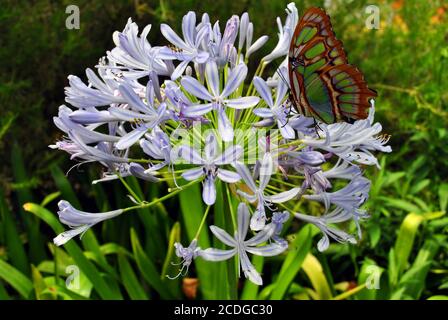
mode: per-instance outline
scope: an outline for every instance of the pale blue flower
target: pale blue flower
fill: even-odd
[[[167,277],[171,279],[174,279],[180,276],[185,276],[188,271],[189,267],[194,259],[196,258],[201,250],[201,248],[197,246],[197,239],[193,239],[189,246],[185,248],[181,244],[177,242],[174,244],[175,248],[175,252],[176,256],[182,259],[180,263],[175,265],[181,265],[183,266],[179,269],[179,273],[175,276],[173,277],[167,276]]]
[[[319,251],[322,252],[329,248],[329,238],[332,238],[340,243],[347,243],[356,244],[357,242],[354,236],[344,231],[331,226],[330,224],[336,223],[340,223],[349,220],[352,216],[346,212],[341,208],[337,208],[329,213],[319,217],[312,216],[299,213],[294,213],[295,217],[303,221],[313,224],[320,229],[323,235],[317,246]]]
[[[174,153],[171,147],[170,141],[168,135],[157,126],[150,133],[145,134],[145,139],[140,139],[140,146],[144,152],[152,158],[158,160],[162,160],[157,164],[153,165],[146,171],[147,173],[152,172],[159,170],[168,165],[172,164],[174,156]]]
[[[73,113],[71,109],[64,105],[61,105],[59,108],[58,117],[54,117],[53,120],[56,126],[62,131],[68,134],[69,131],[73,132],[80,136],[85,143],[112,142],[117,142],[120,138],[112,134],[107,134],[99,132],[94,130],[97,126],[92,127],[83,125],[72,120],[70,117]]]
[[[334,192],[323,192],[318,194],[306,195],[302,195],[305,199],[322,202],[325,206],[327,212],[332,204],[343,210],[343,214],[348,214],[355,220],[358,230],[359,237],[361,237],[361,230],[359,226],[359,219],[367,217],[366,211],[359,208],[365,203],[365,201],[368,199],[371,183],[368,179],[361,176],[356,176],[343,188]]]
[[[237,162],[235,165],[236,170],[253,194],[249,194],[238,189],[237,192],[239,194],[251,203],[257,202],[257,208],[252,217],[250,225],[251,229],[256,231],[262,229],[265,225],[266,220],[265,207],[270,205],[272,203],[282,203],[291,200],[300,192],[300,188],[296,187],[284,192],[273,195],[265,195],[265,189],[268,184],[272,174],[274,173],[274,163],[271,155],[268,151],[264,156],[259,169],[259,183],[257,187],[253,177],[248,169],[244,164]]]
[[[285,139],[295,139],[295,132],[292,127],[288,124],[290,108],[287,108],[283,102],[288,89],[287,84],[283,81],[279,81],[276,90],[276,96],[274,102],[271,92],[271,90],[263,79],[259,77],[255,77],[253,81],[255,87],[262,98],[265,101],[269,108],[257,108],[252,111],[261,118],[270,118],[276,120],[278,128]],[[281,68],[279,72],[283,75],[282,76],[288,78],[286,68]]]
[[[247,66],[244,64],[240,64],[233,69],[229,75],[226,83],[222,92],[220,91],[219,74],[217,64],[213,61],[208,61],[205,71],[208,85],[210,88],[210,92],[195,78],[188,76],[182,78],[181,83],[185,90],[200,99],[209,102],[204,104],[193,105],[185,109],[184,115],[190,117],[195,117],[204,115],[212,110],[216,110],[218,117],[218,130],[223,140],[227,142],[233,140],[233,128],[231,123],[226,114],[226,107],[238,109],[244,109],[253,107],[259,102],[259,98],[254,96],[249,96],[237,98],[226,98],[230,95],[239,87],[246,77],[247,73]]]
[[[128,148],[138,141],[147,131],[159,125],[170,118],[170,115],[165,104],[166,103],[160,103],[157,108],[154,99],[154,91],[150,80],[146,89],[146,103],[138,96],[130,85],[123,83],[119,88],[120,92],[129,106],[127,109],[120,107],[110,107],[109,112],[120,120],[125,121],[132,122],[134,126],[133,130],[122,136],[116,145],[118,149],[123,150]]]
[[[324,124],[318,124],[321,128],[324,139],[317,137],[305,137],[302,139],[303,143],[309,146],[330,152],[338,156],[348,162],[354,162],[366,165],[376,165],[379,169],[379,164],[376,158],[370,151],[376,150],[383,152],[391,152],[391,147],[386,145],[389,139],[378,134],[382,131],[382,127],[380,123],[373,123],[374,109],[373,103],[369,111],[369,115],[367,119],[357,120],[352,124],[344,122],[340,122],[328,125]]]
[[[207,34],[211,32],[211,26],[208,24],[202,24],[198,31],[196,27],[196,14],[190,10],[182,19],[182,30],[184,39],[182,39],[166,24],[161,24],[161,31],[164,36],[176,48],[163,47],[158,52],[158,57],[162,59],[174,60],[178,60],[182,61],[176,68],[171,75],[171,79],[175,80],[181,76],[184,73],[185,69],[190,62],[200,63],[201,64],[206,62],[209,57],[209,53],[200,49],[202,41]]]
[[[246,204],[240,203],[238,207],[238,230],[236,230],[233,237],[222,229],[216,226],[210,226],[210,229],[217,238],[232,249],[226,250],[211,248],[199,251],[198,255],[205,260],[212,261],[221,261],[229,259],[237,254],[239,259],[240,271],[242,270],[246,278],[258,285],[262,285],[263,281],[260,275],[252,264],[247,253],[268,257],[277,255],[283,252],[287,247],[275,243],[259,246],[271,238],[275,230],[275,226],[270,224],[251,238],[246,240],[249,224],[250,215]]]
[[[294,3],[290,2],[287,6],[286,13],[287,11],[287,16],[284,26],[278,16],[277,18],[277,23],[279,31],[278,36],[279,40],[276,46],[272,51],[272,52],[263,58],[262,61],[268,63],[277,58],[285,56],[288,54],[291,41],[295,28],[298,22],[298,11]]]
[[[217,51],[214,52],[214,57],[216,62],[218,66],[222,66],[229,62],[233,65],[236,63],[236,57],[237,51],[234,45],[238,33],[239,21],[239,16],[234,15],[226,22],[226,27],[222,36],[219,43],[215,43],[217,46]]]
[[[323,174],[321,166],[326,160],[323,154],[317,151],[312,150],[312,149],[308,147],[298,151],[287,151],[289,161],[292,165],[296,171],[304,175],[305,179],[303,182],[301,187],[303,191],[310,187],[312,188],[314,192],[318,194],[322,192],[331,187],[331,184],[327,178]]]
[[[203,185],[203,190],[202,197],[204,202],[208,205],[213,205],[216,200],[216,194],[215,179],[217,178],[227,183],[234,183],[240,180],[240,176],[235,172],[221,168],[223,166],[235,163],[239,159],[243,152],[243,148],[237,145],[232,146],[228,148],[221,154],[218,153],[218,145],[216,136],[211,132],[205,139],[204,155],[203,157],[192,147],[184,145],[179,147],[179,155],[189,163],[199,165],[198,167],[185,171],[182,175],[183,178],[189,181],[196,180],[205,177]]]
[[[350,164],[350,163],[339,158],[336,164],[330,169],[326,171],[323,171],[323,176],[328,179],[345,179],[350,180],[357,176],[361,175],[361,170],[359,166]]]
[[[123,31],[114,33],[113,38],[116,47],[106,54],[111,63],[98,65],[99,68],[113,70],[117,73],[129,79],[138,79],[150,75],[154,79],[154,75],[167,75],[171,74],[173,67],[171,61],[164,61],[156,56],[160,48],[152,48],[147,39],[151,25],[147,25],[143,30],[140,36],[138,36],[138,27],[130,18]]]
[[[286,240],[280,237],[280,234],[283,228],[284,223],[288,220],[290,215],[288,211],[284,211],[282,212],[274,212],[272,216],[271,222],[274,227],[274,232],[272,238],[275,242],[282,246],[287,246],[288,244]]]
[[[85,233],[89,228],[98,223],[108,219],[113,218],[123,213],[123,209],[106,212],[98,213],[93,213],[81,211],[76,209],[68,202],[64,200],[62,200],[58,203],[59,209],[58,213],[61,223],[65,224],[72,228],[72,230],[66,231],[60,234],[53,240],[56,246],[60,246],[64,244],[71,239],[77,235]]]
[[[111,75],[110,70],[98,70],[101,79],[96,75],[94,71],[89,68],[86,69],[86,74],[89,84],[87,85],[82,82],[77,76],[71,75],[68,78],[69,82],[69,86],[65,88],[65,94],[66,96],[65,101],[78,108],[85,108],[109,105],[113,103],[122,103],[123,99],[119,96],[117,91],[119,83],[117,81],[110,79]]]

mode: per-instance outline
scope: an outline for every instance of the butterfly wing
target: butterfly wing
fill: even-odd
[[[298,24],[293,35],[289,52],[289,74],[293,103],[302,114],[314,117],[326,123],[333,123],[339,121],[349,121],[353,119],[367,118],[367,111],[370,106],[369,100],[377,94],[368,88],[361,72],[356,68],[348,64],[347,58],[341,42],[336,38],[332,28],[329,16],[320,8],[311,8],[304,15]]]

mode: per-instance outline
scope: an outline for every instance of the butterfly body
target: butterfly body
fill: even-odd
[[[291,92],[290,97],[291,102],[301,114],[312,117],[326,123],[333,123],[341,121],[351,122],[357,119],[363,119],[367,117],[371,99],[376,96],[376,92],[368,88],[361,72],[355,67],[349,64],[341,42],[334,36],[329,16],[320,8],[311,8],[304,15],[297,25],[290,45],[289,56],[289,75]]]

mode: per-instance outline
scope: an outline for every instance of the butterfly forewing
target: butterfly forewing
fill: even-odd
[[[320,8],[311,8],[304,15],[296,27],[290,46],[289,57],[289,74],[293,103],[301,114],[314,117],[326,123],[333,123],[339,121],[349,121],[353,119],[361,119],[367,117],[367,110],[370,106],[369,100],[377,94],[368,88],[361,72],[356,68],[348,64],[347,58],[341,42],[337,40],[333,32],[329,16]]]

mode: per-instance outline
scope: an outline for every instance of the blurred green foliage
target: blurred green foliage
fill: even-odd
[[[55,215],[57,199],[63,198],[86,210],[101,211],[127,206],[128,200],[118,183],[91,186],[89,182],[98,168],[89,168],[82,174],[71,173],[68,180],[63,174],[71,165],[64,153],[47,151],[47,146],[60,135],[51,120],[63,102],[67,75],[74,74],[83,77],[85,68],[92,67],[105,52],[113,47],[112,32],[123,28],[129,16],[142,27],[150,22],[153,26],[149,38],[151,43],[165,43],[159,32],[160,22],[167,22],[179,31],[181,18],[189,9],[200,13],[206,11],[223,25],[228,17],[248,11],[255,27],[255,37],[266,33],[273,40],[256,55],[260,58],[275,46],[276,16],[282,17],[287,1],[252,0],[203,2],[199,1],[51,1],[47,0],[27,1],[3,0],[0,10],[0,152],[0,299],[76,299],[95,298],[114,299],[181,298],[194,296],[197,285],[196,279],[167,280],[165,275],[174,275],[172,243],[181,239],[186,243],[195,234],[198,217],[192,217],[191,199],[199,198],[199,190],[191,189],[180,198],[180,203],[170,202],[107,222],[87,232],[81,241],[72,241],[63,248],[56,248],[50,239],[63,228]],[[223,272],[224,263],[213,265],[197,262],[189,275],[200,277],[197,298],[290,299],[445,299],[448,294],[448,218],[445,214],[448,202],[448,93],[444,89],[448,87],[448,7],[444,1],[392,0],[377,1],[380,11],[380,29],[365,28],[367,1],[324,1],[337,35],[344,43],[350,61],[363,71],[371,87],[377,90],[376,116],[391,137],[392,154],[381,157],[382,170],[368,169],[373,184],[368,205],[372,218],[363,224],[365,232],[359,246],[332,245],[323,255],[315,250],[317,232],[314,228],[293,223],[289,237],[291,248],[285,255],[264,261],[262,257],[253,257],[257,269],[263,268],[266,285],[261,289],[242,279],[239,288],[234,286],[236,274]],[[81,14],[81,30],[67,30],[65,7],[70,4],[79,5]],[[169,186],[158,188],[129,179],[131,185],[149,200],[154,199]],[[76,264],[81,270],[79,287],[66,288],[67,268]],[[313,5],[324,6],[323,1],[295,1],[300,12]],[[225,207],[214,212],[214,219],[223,225]],[[212,237],[204,230],[201,241],[211,242]],[[214,290],[216,283],[227,290]]]

